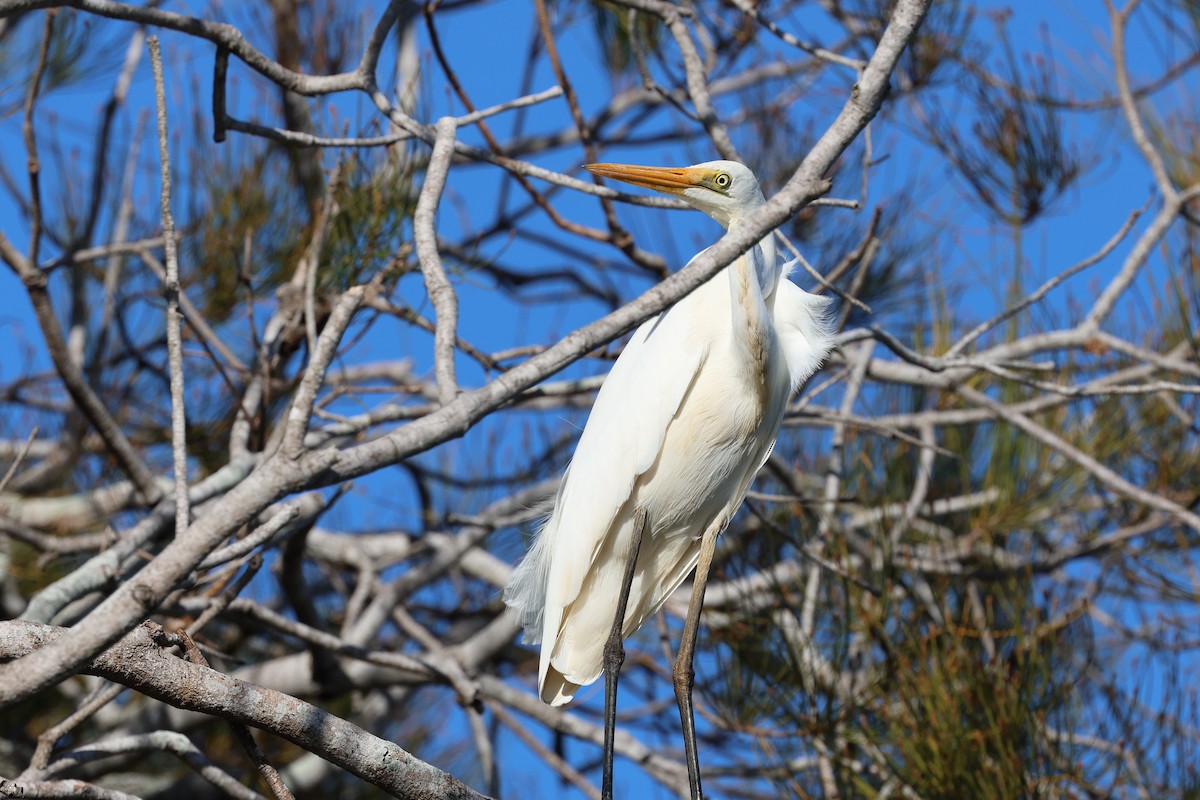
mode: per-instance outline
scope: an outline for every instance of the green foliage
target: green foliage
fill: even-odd
[[[707,692],[728,730],[794,730],[795,742],[771,741],[771,749],[800,755],[816,739],[848,759],[832,763],[844,796],[873,797],[892,780],[928,798],[1027,798],[1060,796],[1059,783],[1082,781],[1077,752],[1070,738],[1076,713],[1092,689],[1084,668],[1096,648],[1079,607],[1064,618],[1053,614],[1062,605],[1042,596],[1038,576],[1028,569],[996,569],[1008,552],[1021,564],[1040,540],[1060,533],[1067,520],[1055,515],[1060,508],[1086,508],[1091,479],[1054,451],[1007,423],[991,421],[941,428],[926,504],[987,489],[989,499],[906,530],[894,547],[890,537],[921,470],[921,447],[848,427],[843,453],[843,504],[870,496],[873,507],[896,509],[857,529],[835,528],[819,540],[820,505],[779,507],[732,557],[727,568],[734,572],[797,558],[797,551],[820,542],[821,571],[812,634],[802,637],[808,580],[784,579],[773,590],[775,600],[754,599],[761,612],[740,613],[730,624],[713,623],[723,680]],[[1103,460],[1130,456],[1141,421],[1112,425],[1112,415],[1083,416],[1052,408],[1037,419]],[[878,387],[862,400],[871,415],[965,408],[958,395],[925,387]],[[947,547],[978,552],[978,571],[968,575],[948,574],[922,587],[909,559]],[[1035,396],[1033,390],[1014,382],[976,376],[971,385],[1010,405]],[[943,323],[920,327],[914,341],[925,352],[943,351],[953,332]],[[861,774],[848,766],[857,752],[883,753],[892,769],[889,776]],[[813,779],[800,771],[785,782],[790,793]],[[947,320],[944,310],[928,308],[931,319]],[[804,471],[821,475],[815,464]]]
[[[1070,750],[1046,735],[1047,723],[1069,722],[1073,691],[1067,675],[1077,669],[1071,662],[1071,637],[1067,631],[1039,628],[1034,619],[1009,633],[985,634],[965,624],[892,640],[891,671],[874,704],[878,727],[872,731],[879,746],[892,755],[896,775],[919,796],[936,800],[968,797],[1001,800],[1055,796],[1053,785],[1072,762]],[[983,653],[982,637],[990,636],[999,652],[991,660]],[[1023,594],[1018,584],[1014,599]],[[1005,617],[1020,609],[1008,608]]]
[[[238,149],[231,148],[224,153],[233,153],[214,164],[195,164],[193,170],[199,181],[191,214],[196,233],[185,240],[186,253],[196,294],[204,299],[204,317],[217,323],[226,321],[237,306],[244,288],[249,286],[256,296],[266,296],[290,276],[307,243],[308,221],[302,194],[289,182],[286,166],[271,148],[260,144]]]
[[[595,34],[605,54],[609,69],[618,74],[633,71],[636,67],[638,53],[643,57],[658,52],[663,34],[661,23],[658,19],[648,14],[643,14],[608,0],[592,0],[589,5]]]
[[[74,85],[87,84],[102,75],[109,75],[118,70],[125,54],[125,40],[111,29],[98,24],[96,18],[70,9],[59,9],[55,15],[46,64],[39,89],[42,94]],[[0,48],[0,84],[3,88],[4,105],[13,110],[23,101],[43,40],[44,20],[41,14],[17,14],[7,21],[10,27],[4,30]],[[14,97],[4,96],[10,91]]]
[[[357,154],[349,156],[342,165],[343,180],[339,181],[336,197],[337,210],[329,237],[321,256],[317,284],[319,293],[340,292],[364,280],[369,276],[386,271],[404,271],[404,256],[411,248],[407,238],[417,197],[411,163],[390,152],[369,157]]]
[[[243,155],[198,171],[202,180],[199,205],[192,211],[197,235],[188,237],[190,274],[199,285],[196,294],[204,297],[206,318],[220,322],[227,320],[248,287],[261,300],[291,278],[300,259],[304,257],[316,232],[317,221],[309,218],[303,190],[292,180],[289,165],[276,148],[258,147]],[[318,295],[341,291],[392,264],[403,245],[416,198],[411,167],[387,152],[373,155],[352,155],[346,158],[335,196],[337,212],[320,256],[317,283]]]
[[[1022,66],[1006,28],[1003,14],[996,21],[1002,62],[994,74],[975,69],[964,78],[975,121],[969,137],[962,133],[963,125],[950,125],[935,104],[929,105],[929,123],[923,132],[932,145],[944,154],[970,189],[969,196],[995,217],[1011,225],[1025,225],[1049,210],[1050,206],[1083,175],[1094,159],[1069,142],[1056,104],[1043,100],[1057,95],[1052,68],[1054,59],[1048,48],[1044,56],[1030,57],[1034,65],[1031,76]]]

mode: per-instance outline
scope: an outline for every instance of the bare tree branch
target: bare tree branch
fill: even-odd
[[[373,736],[343,720],[306,703],[262,687],[254,686],[166,654],[156,641],[162,629],[150,622],[131,631],[116,645],[90,663],[85,671],[113,680],[178,708],[206,713],[266,730],[314,752],[400,798],[482,798],[452,777],[416,759],[395,744]],[[63,630],[27,622],[0,622],[0,647],[7,659],[35,651],[62,636]],[[369,759],[359,758],[363,751],[373,754]]]

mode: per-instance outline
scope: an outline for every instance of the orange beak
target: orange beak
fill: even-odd
[[[586,164],[583,168],[598,176],[615,179],[638,186],[669,194],[680,194],[683,190],[700,185],[708,171],[690,167],[677,168],[671,167],[652,167],[622,164]]]

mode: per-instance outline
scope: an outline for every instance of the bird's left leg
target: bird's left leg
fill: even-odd
[[[605,730],[603,762],[602,793],[603,800],[612,800],[616,713],[616,701],[618,677],[625,655],[623,644],[623,628],[632,581],[647,521],[646,509],[636,511],[615,618],[603,654],[603,663],[605,678]]]
[[[694,800],[702,800],[703,795],[698,757],[692,698],[694,678],[693,662],[701,612],[710,568],[715,553],[717,536],[724,526],[724,520],[718,519],[712,523],[703,535],[699,557],[693,580],[693,588],[679,650],[673,668],[674,686],[683,729],[685,753],[689,774],[690,797]]]

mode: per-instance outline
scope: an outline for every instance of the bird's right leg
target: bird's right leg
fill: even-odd
[[[673,681],[683,729],[685,757],[688,766],[690,794],[692,800],[702,800],[703,796],[698,756],[692,697],[694,678],[693,664],[700,617],[709,573],[716,547],[717,536],[724,526],[724,520],[717,520],[703,534],[699,557],[693,580],[693,588],[679,650],[673,666]]]
[[[605,678],[605,732],[603,761],[602,800],[612,800],[616,713],[617,682],[625,655],[623,644],[623,628],[632,581],[647,521],[647,512],[642,508],[636,512],[626,562],[615,618],[603,654],[603,663]]]

